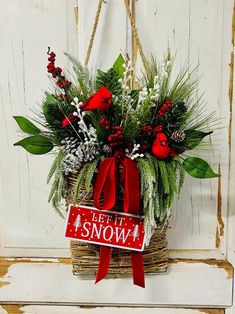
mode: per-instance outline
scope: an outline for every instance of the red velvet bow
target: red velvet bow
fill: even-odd
[[[114,207],[116,200],[116,186],[118,163],[114,157],[109,157],[102,161],[99,167],[94,189],[94,206],[103,210],[109,210]],[[124,158],[121,162],[123,169],[120,180],[124,187],[124,212],[134,214],[138,214],[140,209],[139,175],[136,162],[128,158]],[[144,272],[143,257],[141,252],[131,251],[131,255],[133,279],[134,284],[145,288]],[[107,275],[111,256],[111,247],[104,246],[100,246],[100,255],[99,266],[96,279],[96,283],[103,279]],[[100,196],[103,191],[104,198],[103,205],[100,204]]]

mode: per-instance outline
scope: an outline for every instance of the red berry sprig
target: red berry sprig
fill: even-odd
[[[157,125],[154,129],[154,133],[156,136],[157,133],[161,133],[163,130],[163,125]]]
[[[114,156],[114,157],[118,159],[122,159],[125,158],[125,154],[126,155],[124,150],[120,150],[122,149],[115,151]]]
[[[168,111],[172,103],[171,101],[166,101],[162,106],[159,111],[158,113],[158,117],[160,118],[164,117],[164,116]]]
[[[108,120],[105,118],[104,118],[100,120],[99,123],[104,129],[104,130],[108,131],[110,128],[110,126]]]
[[[57,82],[56,83],[58,87],[65,90],[69,88],[70,88],[71,84],[72,83],[67,80],[66,80],[64,75],[62,75],[62,68],[58,67],[55,67],[55,59],[56,55],[54,52],[50,52],[50,48],[49,46],[47,54],[51,57],[48,58],[49,64],[48,62],[47,69],[48,73],[52,73],[51,74],[53,78],[58,78]]]
[[[145,125],[143,128],[143,132],[146,134],[148,134],[152,132],[153,130],[152,126],[149,125]]]
[[[113,126],[112,129],[111,133],[108,137],[108,141],[109,143],[108,145],[113,148],[115,147],[122,146],[123,144],[123,138],[122,127],[120,126]]]

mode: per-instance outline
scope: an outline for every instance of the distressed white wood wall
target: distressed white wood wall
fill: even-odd
[[[234,170],[233,163],[235,156],[234,148],[231,144],[231,117],[233,96],[231,92],[233,67],[229,65],[234,48],[232,26],[233,0],[137,0],[136,5],[136,13],[137,25],[142,43],[147,56],[152,54],[161,60],[169,45],[176,56],[175,66],[178,70],[186,61],[195,66],[199,63],[199,75],[201,75],[200,92],[205,92],[209,112],[214,111],[221,120],[221,128],[214,133],[214,154],[209,158],[216,170],[220,169],[222,175],[221,180],[201,181],[187,178],[182,198],[176,202],[168,238],[172,258],[181,258],[180,263],[172,262],[169,275],[148,278],[149,287],[137,301],[135,287],[130,287],[130,281],[122,280],[108,281],[94,288],[91,281],[80,282],[70,274],[70,266],[64,257],[69,257],[69,242],[63,237],[64,223],[53,211],[47,200],[49,188],[46,184],[46,176],[53,156],[29,156],[22,149],[11,146],[20,136],[11,115],[27,114],[32,116],[43,96],[43,90],[47,88],[49,83],[46,71],[47,58],[46,54],[48,45],[57,53],[58,63],[67,68],[68,64],[62,51],[67,51],[84,60],[88,42],[98,1],[50,0],[1,0],[0,39],[1,68],[0,73],[0,148],[0,256],[9,257],[35,257],[35,260],[15,260],[1,259],[0,267],[0,301],[13,302],[17,300],[26,303],[36,302],[94,304],[133,304],[182,306],[204,306],[225,307],[231,304],[232,292],[232,271],[228,262],[210,263],[209,258],[225,259],[229,258],[234,261],[234,245],[232,233],[235,226],[233,208]],[[93,68],[99,67],[108,68],[120,52],[131,52],[129,23],[126,17],[123,0],[107,0],[103,6],[89,66]],[[122,289],[121,285],[125,286],[129,292],[126,296],[121,294],[117,300],[113,296],[116,290]],[[39,278],[45,278],[42,284],[38,284],[37,288],[28,290]],[[47,307],[35,309],[35,313],[47,312]],[[32,308],[26,307],[22,311],[31,314]],[[92,289],[94,295],[90,296],[83,292]],[[177,310],[166,310],[166,313],[178,313]],[[74,308],[74,314],[85,311]],[[42,257],[59,258],[47,261]],[[164,289],[171,292],[164,298]],[[230,187],[230,201],[228,204],[228,193]],[[142,66],[138,58],[138,70]],[[107,297],[103,296],[103,291],[107,292]],[[204,278],[204,291],[201,285]],[[206,153],[198,152],[206,157]],[[201,293],[195,294],[199,288]],[[174,290],[169,290],[173,284]],[[162,309],[158,313],[165,313]],[[191,313],[189,309],[184,313]]]

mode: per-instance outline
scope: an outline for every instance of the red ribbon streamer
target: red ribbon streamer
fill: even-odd
[[[118,163],[114,157],[109,157],[102,161],[99,167],[94,189],[94,206],[102,210],[109,210],[114,207],[116,199],[116,187],[117,167]],[[139,173],[136,162],[128,158],[126,158],[122,161],[123,169],[120,180],[124,186],[124,212],[134,214],[138,214],[140,209]],[[145,287],[144,270],[143,257],[141,252],[131,251],[131,256],[133,280],[134,284],[144,288]],[[100,257],[98,270],[96,279],[96,283],[105,278],[108,272],[111,255],[112,247],[100,246]],[[100,203],[100,197],[102,192],[104,192],[104,201],[102,206]]]

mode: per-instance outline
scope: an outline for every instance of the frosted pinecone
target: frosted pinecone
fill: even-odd
[[[185,133],[182,129],[182,131],[177,131],[173,132],[172,137],[171,135],[171,140],[172,140],[176,142],[180,142],[184,141],[185,137]]]
[[[70,138],[67,137],[62,141],[62,145],[64,149],[64,155],[62,163],[62,171],[67,175],[71,173],[73,174],[78,172],[84,162],[91,161],[91,160],[95,159],[98,153],[97,146],[93,144],[80,142],[80,140],[76,138],[72,137]]]
[[[111,147],[105,144],[102,149],[104,153],[108,153],[107,154],[112,152],[112,151]]]

